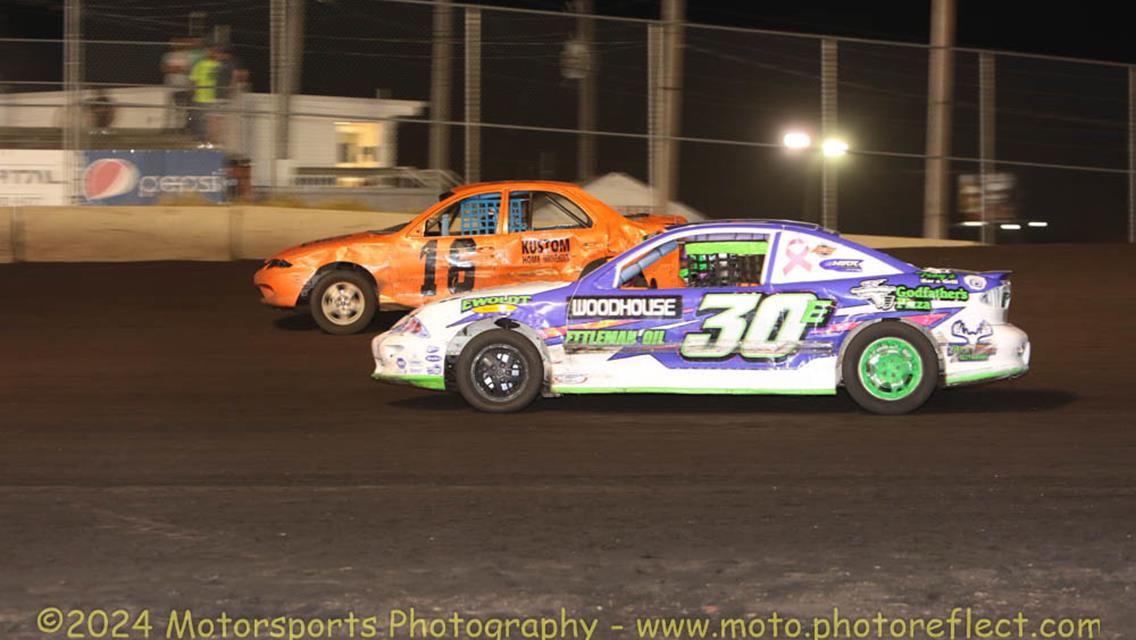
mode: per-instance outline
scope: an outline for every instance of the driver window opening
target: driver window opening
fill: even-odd
[[[422,226],[422,235],[427,237],[492,235],[497,233],[501,197],[501,193],[492,193],[467,198],[453,204],[432,216]]]
[[[625,267],[620,274],[620,287],[627,289],[740,287],[761,287],[769,240],[763,236],[730,234],[732,235],[693,236],[669,242],[654,248],[635,262]]]
[[[591,226],[591,222],[586,213],[577,205],[566,197],[550,192],[514,191],[509,194],[509,232],[518,232],[585,228]]]

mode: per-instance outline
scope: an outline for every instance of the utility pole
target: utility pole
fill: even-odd
[[[683,37],[683,24],[685,13],[685,0],[663,0],[663,66],[660,87],[662,111],[660,115],[661,135],[656,155],[657,171],[655,175],[656,183],[652,185],[655,197],[655,213],[665,214],[677,192],[679,142],[675,139],[680,132],[683,67],[682,63]]]
[[[581,131],[578,138],[578,158],[577,179],[581,181],[588,180],[594,176],[596,163],[595,136],[590,132],[596,129],[596,57],[594,51],[594,40],[595,24],[591,15],[594,11],[593,0],[576,0],[576,12],[585,15],[577,19],[577,40],[583,56],[582,67],[583,74],[578,81],[578,127]]]
[[[465,12],[465,168],[465,179],[467,183],[480,182],[480,153],[481,131],[479,126],[481,118],[481,12],[479,8],[466,7]]]
[[[270,90],[274,98],[272,117],[273,128],[272,145],[271,183],[273,189],[278,188],[278,160],[290,157],[290,104],[293,93],[298,90],[303,46],[303,0],[270,0]]]
[[[1129,155],[1128,178],[1128,243],[1136,243],[1136,67],[1129,67],[1128,72],[1128,151]]]
[[[995,60],[993,54],[985,52],[979,54],[979,122],[980,161],[981,215],[980,242],[991,243],[995,235],[991,230],[989,188],[991,179],[995,171],[996,148],[995,143]]]
[[[429,168],[436,170],[447,170],[450,165],[450,133],[448,125],[442,123],[450,120],[452,73],[453,35],[453,11],[450,0],[437,0],[433,9],[433,30],[431,76],[431,121],[429,139]]]
[[[82,157],[81,159],[82,100],[83,56],[81,34],[81,0],[65,0],[64,9],[64,77],[67,100],[64,120],[62,127],[63,148],[65,152],[65,181],[68,188],[68,201],[74,203],[81,201],[82,190],[80,184]]]
[[[925,168],[924,236],[931,238],[944,238],[948,236],[949,202],[949,164],[951,133],[951,116],[953,77],[953,52],[955,25],[955,0],[932,0],[931,43],[929,67],[928,116]]]
[[[837,134],[838,111],[837,106],[837,84],[838,52],[836,40],[826,38],[821,41],[822,119],[822,142]],[[836,230],[838,225],[837,210],[837,163],[822,154],[820,158],[821,162],[822,198],[821,226]]]

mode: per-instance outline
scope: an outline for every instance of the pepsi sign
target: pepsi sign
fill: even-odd
[[[86,151],[85,166],[82,175],[82,194],[86,204],[103,205],[141,205],[158,204],[165,198],[189,194],[198,194],[211,201],[219,203],[225,201],[225,156],[222,152],[206,150],[137,150],[133,151]]]

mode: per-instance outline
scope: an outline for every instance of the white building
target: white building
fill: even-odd
[[[300,170],[384,169],[398,167],[396,118],[417,116],[424,112],[426,105],[423,101],[303,95],[294,95],[291,101],[288,159],[277,164],[278,184],[289,185]],[[271,94],[246,93],[231,105],[224,138],[226,148],[251,160],[253,185],[268,185],[271,179],[273,148],[273,120],[274,98]],[[175,119],[169,108],[168,90],[162,86],[111,88],[105,93],[115,104],[114,129],[141,133],[166,129]],[[66,93],[57,91],[0,94],[0,127],[12,129],[59,129],[64,121],[66,106]],[[95,91],[84,91],[83,102],[95,98]]]

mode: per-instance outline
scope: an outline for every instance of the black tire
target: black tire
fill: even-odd
[[[312,291],[309,302],[311,315],[319,327],[328,334],[345,335],[359,333],[368,327],[375,315],[378,304],[374,284],[365,276],[354,271],[344,270],[334,270],[323,275]]]
[[[519,411],[530,405],[540,393],[544,377],[543,361],[537,349],[525,336],[513,331],[502,329],[493,329],[477,335],[466,344],[457,360],[455,371],[455,378],[458,391],[469,404],[480,411],[495,413],[509,413]],[[494,369],[499,375],[492,375]],[[488,379],[485,383],[479,378]]]
[[[896,415],[911,412],[923,405],[930,397],[938,385],[939,363],[934,346],[918,329],[900,322],[884,321],[870,326],[855,336],[845,352],[842,364],[843,382],[850,396],[864,409],[875,414]]]

